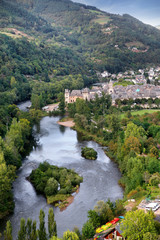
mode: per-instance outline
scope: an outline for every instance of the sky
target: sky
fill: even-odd
[[[121,15],[125,13],[132,15],[132,16],[137,18],[143,22],[151,25],[154,26],[160,25],[160,0],[74,0],[72,1],[82,3],[84,4],[94,6],[104,11],[111,13],[121,14]]]

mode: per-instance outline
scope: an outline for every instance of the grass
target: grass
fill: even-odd
[[[136,41],[134,42],[132,42],[126,43],[127,48],[128,47],[144,47],[145,46],[142,42]]]
[[[0,30],[0,34],[3,34],[15,39],[18,38],[22,38],[22,36],[13,34],[11,33],[5,32],[1,32]]]
[[[111,19],[107,16],[98,16],[97,18],[92,20],[92,22],[97,23],[101,25],[107,24],[110,20]]]
[[[160,111],[160,110],[156,109],[144,109],[136,111],[131,111],[131,113],[133,116],[137,115],[141,115],[139,116],[146,114],[152,114],[152,113]],[[123,119],[125,117],[126,113],[123,113],[120,115],[121,119]]]
[[[119,85],[125,86],[124,87],[129,85],[133,85],[135,84],[131,81],[127,81],[123,80],[123,81],[116,82],[112,85],[114,86]]]
[[[55,203],[61,201],[61,202],[66,200],[70,195],[68,194],[64,195],[66,194],[56,194],[58,195],[48,196],[47,197],[47,203],[50,204]]]
[[[89,10],[90,12],[95,13],[99,15],[102,15],[104,13],[94,10]]]

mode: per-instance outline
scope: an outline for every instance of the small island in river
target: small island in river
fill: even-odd
[[[37,192],[45,195],[48,204],[55,204],[55,206],[58,206],[63,209],[69,205],[73,200],[71,202],[71,198],[73,198],[72,193],[77,192],[78,192],[79,187],[81,182],[83,182],[83,177],[80,176],[73,170],[62,167],[58,167],[50,164],[46,162],[42,163],[41,163],[37,169],[33,170],[28,179],[34,186]]]
[[[83,149],[82,147],[81,156],[84,157],[86,159],[92,160],[96,160],[97,158],[97,152],[92,148],[84,147]]]

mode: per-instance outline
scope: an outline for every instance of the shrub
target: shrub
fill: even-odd
[[[83,149],[82,147],[81,156],[87,159],[94,160],[98,159],[97,158],[97,152],[92,148],[84,147]]]

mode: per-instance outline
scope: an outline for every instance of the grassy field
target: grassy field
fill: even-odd
[[[98,18],[91,20],[95,23],[97,23],[102,25],[107,24],[110,20],[111,19],[107,16],[101,16],[97,17]]]
[[[3,34],[15,39],[18,38],[22,38],[22,36],[13,34],[11,33],[0,31],[0,34]]]
[[[135,115],[143,115],[147,113],[151,114],[152,113],[159,111],[160,111],[160,110],[156,109],[142,109],[144,110],[132,111],[131,110],[131,114],[134,116]],[[123,113],[119,116],[121,116],[121,119],[125,117],[126,113]]]

